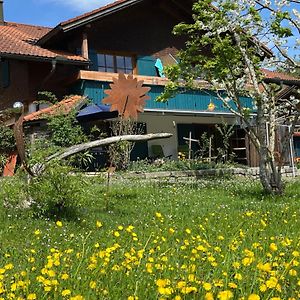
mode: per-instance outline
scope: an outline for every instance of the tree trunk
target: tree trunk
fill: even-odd
[[[281,171],[281,169],[277,167],[277,163],[274,158],[270,157],[268,153],[268,149],[261,149],[259,156],[260,179],[262,185],[265,192],[269,194],[276,194],[281,195],[284,191],[284,186],[282,182]]]

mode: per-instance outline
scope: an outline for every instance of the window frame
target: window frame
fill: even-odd
[[[109,51],[103,50],[99,51],[98,49],[97,54],[97,66],[98,72],[111,73],[118,73],[117,58],[119,56],[124,58],[126,57],[131,58],[132,72],[133,75],[137,75],[138,74],[137,69],[137,55],[129,52],[125,52]],[[100,68],[98,55],[112,56],[113,58],[113,72],[104,71],[100,71],[99,68]],[[105,65],[104,67],[105,69],[110,68]],[[125,69],[123,70],[126,70],[126,66],[125,64]],[[127,74],[131,74],[129,73],[124,73]]]

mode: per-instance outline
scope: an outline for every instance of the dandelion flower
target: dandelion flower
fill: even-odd
[[[58,227],[62,227],[63,225],[64,224],[60,221],[57,221],[56,224]]]

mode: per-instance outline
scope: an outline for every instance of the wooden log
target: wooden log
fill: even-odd
[[[152,134],[140,135],[131,135],[115,136],[103,139],[85,143],[77,145],[72,146],[66,149],[62,152],[59,152],[52,155],[46,159],[46,162],[50,162],[48,161],[55,159],[61,160],[77,153],[90,149],[100,146],[108,145],[111,144],[123,141],[128,141],[132,142],[145,141],[159,139],[163,139],[172,137],[172,134],[168,133],[150,133]]]

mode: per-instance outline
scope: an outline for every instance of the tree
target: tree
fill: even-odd
[[[292,42],[293,51],[299,50],[299,45],[295,39],[299,34],[299,12],[288,6],[287,1],[247,0],[198,0],[193,6],[193,23],[189,24],[183,23],[178,24],[174,29],[175,35],[186,35],[186,48],[179,53],[179,64],[167,69],[167,75],[170,81],[158,101],[164,101],[173,96],[183,87],[195,89],[205,88],[214,90],[217,96],[228,109],[243,121],[246,130],[259,155],[260,179],[265,192],[281,194],[284,189],[281,176],[281,170],[283,162],[281,154],[287,149],[291,135],[299,117],[298,99],[292,98],[278,100],[278,93],[281,89],[281,85],[265,83],[261,68],[265,66],[273,68],[279,65],[287,65],[294,70],[299,70],[299,63],[289,53],[287,46]],[[281,138],[281,150],[279,154],[276,143],[278,124],[290,126],[290,130]],[[249,109],[244,106],[240,96],[247,96],[253,98],[253,108]],[[296,6],[300,1],[288,1]],[[263,43],[274,49],[274,54]]]

